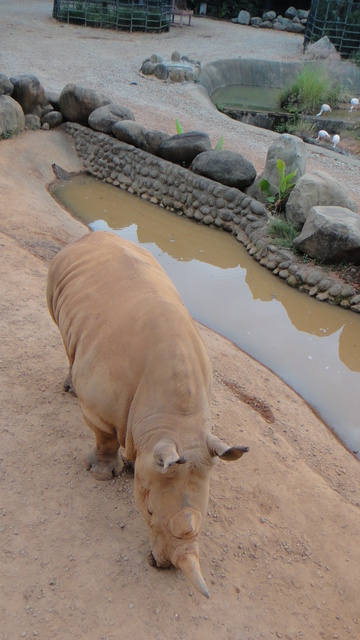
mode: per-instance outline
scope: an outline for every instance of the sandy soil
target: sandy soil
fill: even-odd
[[[60,336],[47,311],[44,297],[48,262],[61,246],[88,231],[53,202],[45,187],[52,181],[52,162],[69,171],[78,171],[81,167],[66,137],[59,131],[24,132],[19,138],[0,142],[0,303],[1,307],[0,406],[1,423],[0,484],[0,640],[17,638],[115,640],[132,637],[142,639],[252,640],[256,638],[357,639],[360,633],[359,590],[360,548],[360,465],[302,400],[276,376],[220,336],[200,326],[214,369],[213,430],[230,444],[250,445],[250,452],[237,463],[218,463],[212,474],[209,507],[200,542],[202,570],[212,596],[209,601],[194,592],[176,570],[157,571],[147,564],[148,544],[146,528],[134,502],[132,476],[128,473],[108,483],[97,482],[84,468],[83,456],[92,446],[92,433],[85,425],[76,399],[62,392],[62,382],[68,367]],[[16,27],[20,48],[31,22]],[[27,5],[50,5],[45,2],[31,2]]]

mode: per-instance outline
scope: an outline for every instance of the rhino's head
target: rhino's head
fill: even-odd
[[[159,567],[167,567],[171,565],[181,569],[193,585],[205,596],[210,596],[200,570],[198,539],[203,518],[207,510],[208,498],[209,476],[214,460],[217,456],[228,461],[237,460],[247,451],[248,447],[234,447],[230,448],[215,436],[209,434],[206,441],[206,446],[201,448],[193,448],[183,452],[179,451],[174,441],[163,439],[158,442],[152,450],[138,454],[135,464],[135,494],[136,500],[148,526],[151,549],[152,564]]]

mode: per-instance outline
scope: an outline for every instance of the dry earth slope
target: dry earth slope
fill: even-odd
[[[258,638],[353,638],[359,638],[360,498],[360,466],[302,400],[276,376],[220,336],[200,326],[214,369],[213,421],[214,431],[230,443],[249,445],[251,450],[238,464],[218,464],[212,474],[209,508],[201,539],[201,565],[211,593],[210,601],[194,592],[176,570],[156,571],[147,564],[148,546],[146,528],[133,500],[133,480],[129,473],[106,484],[94,480],[84,469],[82,456],[92,445],[92,434],[83,422],[77,400],[61,392],[66,369],[66,360],[59,334],[44,304],[48,261],[62,245],[87,232],[49,197],[46,186],[53,178],[50,164],[54,162],[69,171],[81,168],[67,138],[59,131],[26,132],[16,139],[1,141],[0,168],[1,211],[0,234],[1,374],[0,397],[1,426],[0,577],[0,639],[29,638],[69,640],[88,638],[94,640],[129,638],[149,639],[248,640]]]

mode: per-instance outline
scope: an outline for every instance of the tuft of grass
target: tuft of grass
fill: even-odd
[[[269,233],[272,238],[275,245],[285,248],[292,249],[294,240],[298,234],[297,230],[288,222],[282,217],[273,217],[273,219],[269,222],[268,227]]]
[[[343,97],[344,91],[342,87],[338,84],[334,84],[333,80],[323,67],[315,67],[307,65],[295,78],[293,82],[282,91],[280,98],[280,106],[285,110],[291,113],[298,114],[314,114],[323,103],[329,103],[332,107],[336,107]]]

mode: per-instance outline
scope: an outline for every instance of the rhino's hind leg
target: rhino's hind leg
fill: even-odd
[[[94,431],[96,439],[96,445],[95,449],[85,456],[85,463],[86,469],[92,473],[97,480],[108,480],[120,474],[124,466],[123,461],[119,452],[119,444],[115,433],[109,434],[99,429],[86,420],[89,427]]]

